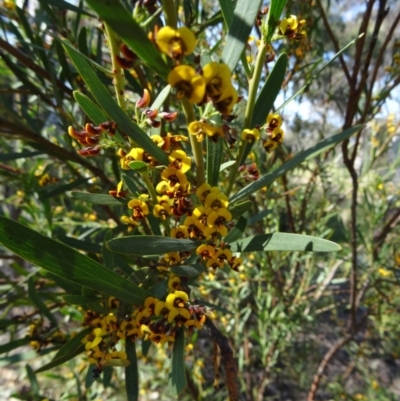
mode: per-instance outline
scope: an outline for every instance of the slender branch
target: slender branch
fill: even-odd
[[[177,26],[177,20],[176,7],[175,0],[161,0],[163,12],[166,21],[166,25],[171,26],[169,27],[176,28]]]
[[[378,72],[382,65],[384,54],[388,45],[393,38],[394,32],[397,26],[400,22],[400,12],[399,12],[389,30],[384,42],[381,47],[377,59],[376,57],[375,67],[371,76],[371,84],[367,96],[363,113],[362,118],[365,119],[369,108],[373,91],[374,85],[377,80],[377,76]]]
[[[249,83],[249,92],[245,114],[244,120],[243,129],[251,128],[251,124],[253,115],[257,92],[263,68],[264,68],[265,61],[268,48],[268,44],[264,42],[264,38],[262,38],[261,43],[259,47],[257,57],[255,62],[255,66],[253,75]],[[229,197],[236,179],[237,174],[248,142],[241,139],[238,152],[236,159],[236,163],[232,166],[229,178],[228,189],[227,187],[226,195]]]
[[[328,34],[334,47],[336,53],[340,52],[340,47],[338,41],[335,36],[332,30],[325,12],[320,0],[317,0],[317,5],[320,11],[320,14],[324,24],[326,31]],[[340,56],[339,54],[339,60],[341,64],[342,68],[344,72],[349,85],[351,84],[351,77],[347,65],[344,60],[342,53]]]
[[[322,377],[330,361],[334,358],[338,351],[352,340],[357,331],[361,329],[368,316],[367,312],[363,317],[360,322],[356,327],[355,331],[346,335],[342,338],[337,341],[328,351],[325,355],[318,367],[316,374],[314,376],[307,399],[307,401],[314,401],[315,396],[318,389]]]
[[[124,96],[125,84],[124,79],[125,79],[123,70],[119,64],[116,58],[120,55],[119,41],[116,35],[106,22],[105,25],[105,30],[108,44],[110,51],[112,65],[112,69],[114,77],[113,82],[116,94],[116,98],[119,106],[125,111],[125,100]]]
[[[227,339],[216,327],[210,319],[207,319],[205,324],[210,331],[213,339],[218,345],[221,352],[221,358],[225,369],[226,381],[230,401],[240,401],[239,392],[239,385],[237,365],[234,359],[233,352],[229,344]]]

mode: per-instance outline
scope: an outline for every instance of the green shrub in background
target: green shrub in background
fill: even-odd
[[[273,400],[306,399],[397,400],[397,315],[398,221],[400,214],[396,182],[398,131],[396,92],[400,79],[400,51],[398,39],[399,5],[389,1],[372,1],[355,7],[340,3],[270,1],[207,2],[143,1],[137,2],[92,0],[76,5],[61,0],[18,3],[3,1],[0,36],[2,109],[0,120],[2,205],[0,219],[2,340],[0,366],[6,372],[25,368],[26,381],[13,386],[4,379],[5,396],[28,400],[92,399]],[[351,19],[360,19],[357,29]]]

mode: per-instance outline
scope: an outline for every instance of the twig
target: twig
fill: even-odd
[[[226,383],[229,395],[230,401],[240,401],[239,391],[239,387],[238,374],[236,362],[234,358],[232,349],[229,345],[227,338],[219,331],[210,319],[207,319],[205,324],[210,331],[213,339],[218,345],[221,352],[221,359],[225,369],[226,379]]]
[[[338,41],[335,36],[332,30],[323,7],[320,0],[317,0],[317,5],[319,9],[321,17],[324,23],[325,28],[329,36],[334,47],[336,53],[340,52],[340,47]],[[347,82],[348,80],[349,85],[351,85],[351,79],[349,71],[345,62],[342,54],[340,55],[339,56],[339,60],[341,64],[343,70],[346,76]]]

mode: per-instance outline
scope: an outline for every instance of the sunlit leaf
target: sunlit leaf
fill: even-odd
[[[228,38],[227,36],[226,43],[222,55],[222,59],[225,64],[227,64],[231,71],[235,70],[236,65],[240,58],[247,42],[250,34],[254,26],[255,20],[262,4],[262,0],[238,0],[234,12],[233,18],[229,25]]]
[[[114,239],[106,243],[109,249],[115,252],[137,255],[159,255],[171,252],[186,252],[191,251],[197,247],[199,243],[185,239],[179,239],[160,236],[144,236],[128,236]]]
[[[242,252],[244,253],[262,251],[302,251],[325,252],[331,252],[338,251],[342,248],[337,244],[330,241],[314,237],[300,234],[282,233],[271,233],[267,234],[262,234],[242,239],[230,244],[232,252]]]
[[[317,156],[321,153],[328,150],[337,144],[341,142],[360,130],[363,126],[359,125],[347,129],[342,132],[324,140],[312,147],[295,155],[294,157],[272,172],[265,175],[256,181],[239,190],[235,195],[230,198],[230,202],[236,202],[248,196],[264,187],[269,185],[277,179],[303,162]]]

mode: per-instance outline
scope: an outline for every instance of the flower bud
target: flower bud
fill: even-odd
[[[102,128],[98,126],[93,126],[92,124],[88,123],[85,125],[85,129],[88,135],[90,136],[94,136],[98,135],[102,133]]]
[[[172,122],[173,121],[177,118],[178,114],[178,112],[176,111],[174,112],[163,112],[159,113],[159,116],[164,120],[168,122]]]
[[[144,108],[149,106],[151,98],[150,97],[150,92],[146,89],[144,89],[142,98],[139,99],[136,103],[136,107],[139,108]]]

